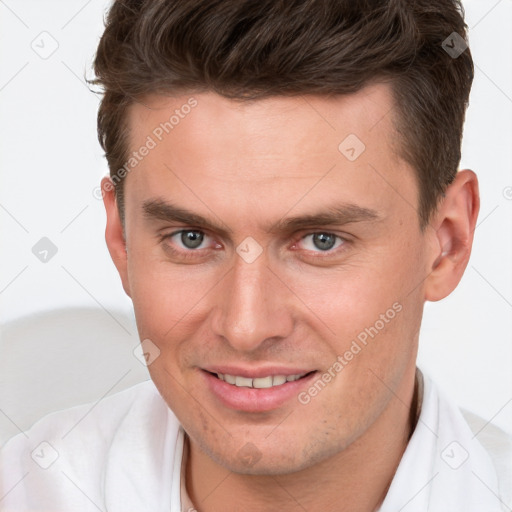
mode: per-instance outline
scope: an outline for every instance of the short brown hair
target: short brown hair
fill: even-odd
[[[95,79],[90,82],[102,86],[104,93],[98,113],[98,138],[105,152],[112,178],[123,165],[128,154],[127,108],[135,101],[149,94],[173,94],[191,92],[212,91],[229,98],[244,101],[279,95],[342,95],[356,92],[372,81],[387,80],[391,85],[396,106],[394,122],[399,139],[400,156],[416,170],[419,187],[419,216],[421,225],[425,226],[441,195],[454,178],[458,169],[464,118],[473,76],[473,64],[469,48],[457,56],[446,51],[442,43],[449,39],[449,47],[467,38],[462,4],[457,0],[116,0],[110,9],[94,63]],[[116,195],[122,218],[124,209],[122,180],[116,184]]]

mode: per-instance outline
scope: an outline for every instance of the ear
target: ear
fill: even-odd
[[[463,170],[458,172],[452,184],[447,188],[446,193],[432,219],[430,226],[433,230],[434,241],[430,268],[431,272],[425,282],[425,300],[436,301],[445,298],[454,290],[460,281],[469,260],[479,208],[479,200],[478,181],[475,173],[470,170]]]
[[[115,194],[115,187],[109,177],[104,177],[101,182],[101,187],[107,219],[105,237],[108,249],[112,259],[120,275],[123,287],[127,295],[131,297],[128,277],[127,264],[127,254],[126,245],[123,228],[119,214],[118,206]]]

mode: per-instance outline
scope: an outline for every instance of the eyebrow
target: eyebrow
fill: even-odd
[[[222,222],[218,223],[184,208],[175,205],[166,201],[159,199],[151,199],[145,201],[142,206],[145,218],[149,220],[159,220],[167,222],[176,222],[204,229],[217,232],[224,235],[231,233],[233,231],[222,225]]]
[[[291,232],[309,228],[324,226],[339,226],[350,223],[378,221],[382,217],[374,210],[349,203],[329,207],[323,211],[316,213],[285,217],[274,223],[264,226],[265,231],[273,234]],[[233,232],[222,222],[217,222],[161,199],[151,199],[145,201],[142,206],[144,217],[150,220],[159,220],[167,222],[177,222],[189,226],[212,231],[225,235]]]
[[[268,231],[272,233],[281,232],[290,232],[318,226],[329,226],[327,225],[339,226],[352,223],[367,221],[378,221],[380,217],[377,211],[364,207],[353,204],[343,204],[329,207],[324,211],[318,213],[308,214],[283,218],[273,225],[269,227]]]

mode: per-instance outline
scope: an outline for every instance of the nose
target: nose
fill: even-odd
[[[213,329],[216,335],[223,337],[235,350],[242,352],[251,352],[256,350],[266,342],[275,342],[290,335],[294,324],[290,294],[285,285],[281,282],[274,272],[269,269],[266,257],[263,253],[255,262],[248,263],[237,255],[232,269],[226,276],[219,290],[213,315]]]

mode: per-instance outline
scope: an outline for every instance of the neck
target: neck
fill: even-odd
[[[421,373],[417,379],[412,376],[397,396],[393,396],[385,410],[367,431],[343,451],[304,470],[282,475],[250,475],[234,473],[219,465],[187,438],[189,455],[186,468],[186,485],[189,496],[199,512],[211,512],[218,510],[233,512],[239,509],[242,502],[246,512],[258,512],[262,510],[272,510],[285,512],[303,509],[312,512],[336,509],[341,512],[372,512],[377,510],[385,497],[401,458],[416,424],[421,400]]]

